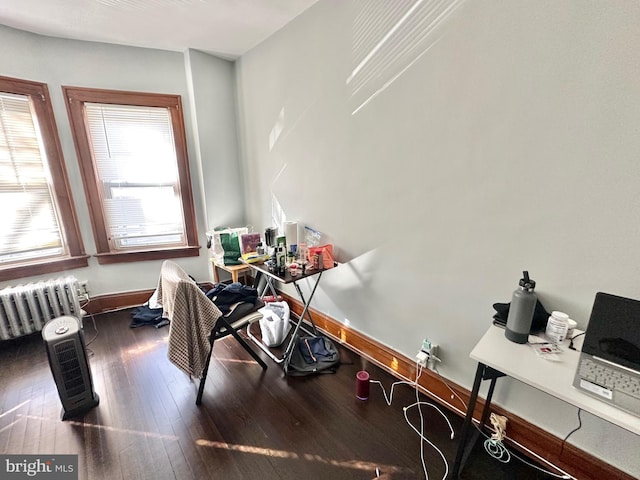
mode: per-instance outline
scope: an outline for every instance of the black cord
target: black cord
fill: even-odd
[[[560,455],[559,455],[561,458],[564,448],[565,444],[568,439],[571,435],[577,431],[582,427],[581,412],[581,408],[578,408],[577,414],[578,416],[578,422],[579,422],[578,426],[569,432],[564,438],[561,445]]]
[[[575,339],[585,334],[586,332],[587,331],[580,333],[572,337],[570,341],[569,348],[569,349],[573,350],[577,350],[576,349],[573,344],[574,339]]]

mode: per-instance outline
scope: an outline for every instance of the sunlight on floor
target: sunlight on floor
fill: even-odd
[[[161,340],[157,340],[155,341],[146,343],[124,351],[121,353],[121,357],[122,361],[126,361],[139,356],[143,354],[151,351],[155,349],[159,346],[165,346],[165,342]]]
[[[359,460],[337,460],[310,453],[303,453],[299,454],[295,452],[248,445],[231,444],[224,442],[213,441],[199,438],[195,443],[199,446],[270,457],[321,463],[335,467],[365,471],[374,473],[379,470],[383,470],[388,473],[395,473],[408,470],[402,467]],[[178,436],[108,426],[88,423],[80,421],[68,420],[63,423],[67,425],[99,430],[119,434],[133,435],[164,440],[179,440]],[[3,430],[22,420],[27,419],[59,423],[60,419],[32,415],[16,414],[17,419],[9,425],[3,428]],[[19,409],[27,401],[11,410]]]
[[[0,429],[0,433],[5,431],[6,430],[10,428],[14,425],[18,423],[23,419],[19,418],[18,419],[9,424],[4,427]]]
[[[0,414],[0,418],[2,418],[8,414],[16,410],[29,403],[32,400],[25,400],[25,401],[10,409]]]
[[[76,426],[100,430],[117,433],[126,433],[124,434],[143,436],[149,438],[155,438],[167,440],[178,440],[178,437],[174,435],[168,435],[152,432],[148,432],[114,427],[103,425],[98,425],[79,421],[67,420],[63,422],[66,425]],[[51,418],[39,416],[18,414],[17,416],[24,418],[58,423],[60,420],[56,418]]]
[[[25,401],[6,411],[0,414],[0,420],[6,416],[11,413],[12,413],[31,402],[31,400],[25,400]],[[18,418],[1,428],[0,429],[0,433],[11,428],[22,420],[22,418]],[[21,417],[23,416],[17,413],[16,417]]]
[[[318,462],[337,467],[347,468],[374,472],[378,469],[383,470],[388,473],[395,473],[404,470],[402,467],[381,464],[364,461],[354,460],[336,460],[330,459],[314,454],[298,454],[294,452],[246,445],[229,444],[225,442],[216,442],[203,439],[200,439],[195,442],[199,446],[235,451],[280,458]]]
[[[231,363],[246,364],[257,365],[257,363],[254,359],[248,360],[239,359],[225,358],[221,358],[216,356],[216,360],[220,362],[227,363]]]

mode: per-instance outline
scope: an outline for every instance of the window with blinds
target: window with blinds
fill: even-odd
[[[198,255],[196,223],[192,198],[181,104],[179,96],[70,87],[63,87],[68,103],[68,111],[90,209],[99,263],[109,263],[166,258],[170,256],[187,256]]]
[[[0,210],[0,263],[4,264],[62,255],[66,253],[56,207],[52,193],[52,185],[36,117],[29,96],[6,93],[0,93],[0,205],[4,205]]]
[[[152,246],[179,246],[186,245],[174,140],[170,116],[167,108],[85,103],[85,113],[90,136],[95,166],[100,183],[107,233],[112,249],[116,250]]]
[[[0,280],[4,280],[86,266],[88,262],[83,247],[63,159],[48,91],[46,84],[0,76]]]

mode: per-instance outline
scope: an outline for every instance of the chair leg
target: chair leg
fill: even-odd
[[[257,354],[244,340],[237,332],[237,331],[232,328],[230,328],[231,333],[234,337],[241,345],[254,359],[262,368],[264,370],[268,369],[265,363]]]
[[[213,335],[210,339],[210,349],[205,365],[203,372],[203,375],[200,381],[196,401],[196,405],[200,405],[202,399],[204,388],[205,383],[212,354],[213,350],[214,340]]]

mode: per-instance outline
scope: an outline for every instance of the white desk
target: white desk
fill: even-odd
[[[574,376],[579,358],[579,352],[568,349],[568,342],[565,342],[564,351],[559,357],[563,360],[559,362],[548,361],[537,356],[529,345],[517,344],[507,340],[504,336],[504,329],[492,325],[469,355],[472,359],[489,366],[512,378],[519,380],[544,392],[618,426],[634,433],[640,436],[640,417],[629,414],[584,393],[572,386]],[[531,337],[531,342],[536,342],[536,337]]]
[[[568,349],[568,340],[564,346],[564,352],[560,355],[561,361],[557,362],[547,360],[538,356],[530,345],[513,343],[505,338],[503,328],[492,325],[471,352],[470,357],[478,362],[478,366],[469,402],[467,414],[463,427],[455,463],[450,478],[458,478],[463,459],[481,380],[491,380],[480,425],[481,429],[486,422],[496,380],[502,376],[509,376],[592,414],[631,432],[640,435],[640,417],[629,414],[582,392],[572,386],[574,374],[578,364],[579,352]],[[544,341],[535,337],[530,337],[531,342]]]

